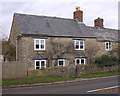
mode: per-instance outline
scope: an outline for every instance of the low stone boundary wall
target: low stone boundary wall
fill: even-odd
[[[74,66],[74,68],[62,67],[56,67],[41,69],[36,70],[34,69],[29,69],[29,63],[17,61],[18,62],[14,61],[11,61],[13,62],[2,62],[2,79],[13,79],[11,78],[15,79],[20,78],[33,77],[48,76],[53,76],[68,77],[80,77],[80,75],[84,75],[93,73],[104,72],[118,70],[118,66],[116,65],[117,66],[107,67],[102,67],[102,68],[94,66],[87,65],[83,66],[82,65]]]
[[[118,65],[109,67],[107,66],[108,67],[103,67],[91,66],[87,65],[83,66],[82,65],[78,65],[76,69],[77,69],[77,77],[80,77],[80,75],[85,75],[94,73],[105,72],[111,71],[118,70]]]
[[[64,77],[68,77],[68,68],[66,67],[53,67],[53,68],[39,69],[37,70],[33,69],[29,69],[28,72],[28,76],[30,77],[34,77],[47,76],[57,76]]]

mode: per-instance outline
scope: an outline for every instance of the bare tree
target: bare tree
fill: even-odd
[[[109,50],[109,55],[112,56],[119,56],[120,48],[117,47],[115,48],[110,51]]]
[[[87,58],[88,61],[87,62],[88,64],[92,64],[94,60],[98,55],[98,52],[99,48],[96,43],[95,41],[88,41],[86,45],[87,45],[85,49],[84,54]]]
[[[84,56],[88,58],[87,59],[88,64],[92,64],[92,63],[95,58],[97,54],[98,49],[99,50],[95,43],[96,42],[90,42],[90,41],[85,44],[86,46],[85,45],[85,50],[75,50],[74,46],[74,42],[68,41],[62,42],[58,40],[57,40],[54,38],[50,38],[49,45],[49,47],[44,54],[45,57],[48,57],[48,61],[49,67],[55,66],[53,65],[52,64],[52,59],[55,58],[62,58],[67,57],[68,60],[69,58],[69,63],[72,64],[73,64],[73,62],[70,57]]]

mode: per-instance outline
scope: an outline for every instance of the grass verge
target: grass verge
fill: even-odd
[[[90,74],[86,75],[81,75],[80,78],[88,78],[101,77],[107,76],[118,75],[119,71],[118,73],[118,70],[115,71],[103,72]]]
[[[36,77],[32,78],[28,77],[30,78],[21,79],[13,80],[15,79],[3,80],[2,83],[3,86],[14,85],[25,84],[29,84],[40,83],[44,83],[53,82],[62,81],[73,80],[76,78],[70,78],[56,77]]]

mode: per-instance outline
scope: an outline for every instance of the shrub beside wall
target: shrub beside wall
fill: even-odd
[[[119,58],[115,56],[102,55],[101,57],[96,58],[94,64],[95,62],[95,65],[99,67],[110,66],[118,65],[119,63]]]

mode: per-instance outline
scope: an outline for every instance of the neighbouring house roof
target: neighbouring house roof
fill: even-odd
[[[98,41],[111,41],[115,42],[120,41],[120,39],[118,37],[119,33],[118,35],[118,30],[106,28],[101,29],[94,27],[89,27],[92,32],[96,35]]]
[[[28,15],[15,13],[15,16],[21,32],[24,36],[24,34],[27,35],[34,35],[51,36],[61,36],[78,37],[96,37],[87,26],[83,23],[78,23],[78,21],[74,19],[69,19],[54,17],[40,16],[32,15]]]

